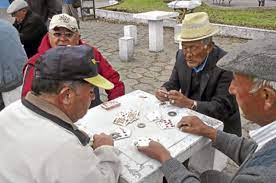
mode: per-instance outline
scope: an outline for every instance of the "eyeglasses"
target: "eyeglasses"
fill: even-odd
[[[55,36],[57,38],[61,38],[63,36],[68,39],[70,39],[76,34],[72,32],[57,32],[53,31],[53,32],[50,33]]]
[[[191,52],[189,53],[195,54],[201,51],[202,51],[202,46],[200,45],[186,46],[182,44],[182,48],[184,51],[186,53]]]

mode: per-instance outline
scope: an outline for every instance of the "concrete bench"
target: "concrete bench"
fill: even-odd
[[[153,52],[159,52],[163,50],[163,20],[166,19],[173,17],[177,17],[179,13],[175,12],[155,11],[151,11],[149,12],[136,14],[135,13],[133,17],[137,19],[143,19],[148,21],[149,31],[149,50]]]

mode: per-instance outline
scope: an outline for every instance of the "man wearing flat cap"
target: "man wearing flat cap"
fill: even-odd
[[[85,115],[91,102],[95,98],[94,89],[95,86],[105,89],[110,89],[115,86],[103,77],[98,74],[96,65],[93,59],[92,48],[85,45],[80,46],[62,46],[51,49],[41,56],[35,66],[35,74],[32,89],[25,98],[13,103],[0,112],[1,123],[0,124],[0,141],[1,145],[0,158],[0,182],[10,183],[17,182],[57,183],[85,183],[89,182],[110,183],[118,182],[121,166],[118,156],[118,150],[113,147],[113,138],[103,133],[90,137],[79,129],[74,123]]]
[[[156,97],[161,101],[168,101],[173,105],[188,108],[217,119],[221,120],[224,124],[224,131],[241,136],[241,126],[239,110],[235,97],[227,91],[233,77],[232,73],[224,70],[216,66],[217,61],[227,53],[212,42],[212,36],[219,32],[218,28],[210,23],[208,16],[205,12],[199,12],[186,15],[182,25],[181,33],[177,37],[178,41],[182,43],[182,50],[177,51],[175,64],[169,80],[159,89],[155,93]]]
[[[11,16],[15,17],[15,22],[13,23],[14,27],[18,30],[20,37],[21,42],[24,47],[26,53],[28,57],[29,58],[33,56],[36,53],[41,41],[43,37],[47,32],[47,28],[41,19],[37,14],[30,10],[30,9],[26,1],[22,0],[14,0],[10,5],[7,10],[7,13],[11,14]]]
[[[213,147],[221,151],[234,161],[240,166],[236,173],[233,175],[213,170],[209,170],[201,174],[200,178],[190,172],[179,162],[175,159],[171,157],[170,152],[157,142],[153,141],[146,147],[138,147],[138,150],[159,161],[163,164],[161,168],[169,183],[179,182],[186,183],[270,183],[276,183],[276,46],[274,42],[275,37],[269,39],[249,41],[248,43],[237,48],[228,54],[217,63],[217,66],[223,69],[234,72],[234,78],[229,88],[230,93],[236,96],[239,105],[245,118],[261,126],[260,128],[250,133],[252,139],[248,139],[217,130],[204,124],[200,119],[195,116],[188,116],[182,118],[178,125],[181,131],[206,137],[211,139]]]
[[[49,27],[49,31],[44,37],[41,42],[40,46],[36,55],[29,59],[23,70],[24,74],[24,81],[23,85],[22,96],[24,97],[31,88],[31,86],[34,74],[34,65],[38,58],[48,50],[55,47],[65,45],[82,45],[86,44],[80,37],[80,31],[77,22],[75,18],[66,14],[57,14],[59,15],[54,15],[50,23]],[[115,70],[95,47],[92,47],[92,53],[97,64],[98,72],[111,82],[114,84],[114,88],[110,90],[105,90],[108,96],[107,96],[109,101],[125,94],[125,90],[124,83],[120,79],[119,73]],[[102,103],[100,98],[99,89],[95,86],[95,93],[96,97],[94,101],[92,102],[91,107],[97,106]]]

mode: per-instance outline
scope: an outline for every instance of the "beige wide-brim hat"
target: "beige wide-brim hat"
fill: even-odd
[[[218,27],[213,25],[209,22],[209,18],[207,13],[203,12],[198,12],[194,13],[191,13],[186,15],[182,23],[181,33],[180,31],[180,33],[176,35],[176,40],[182,42],[189,42],[194,41],[201,40],[205,38],[210,37],[214,35],[219,32],[219,28]]]

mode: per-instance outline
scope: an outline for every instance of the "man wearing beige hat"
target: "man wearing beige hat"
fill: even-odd
[[[34,65],[38,58],[48,50],[55,47],[59,46],[72,45],[72,46],[77,45],[81,45],[86,44],[80,37],[80,31],[77,22],[75,18],[66,14],[57,14],[59,15],[54,15],[50,23],[49,27],[49,31],[42,40],[38,50],[38,53],[31,58],[29,60],[23,69],[24,73],[24,79],[22,93],[23,98],[29,90],[30,91],[33,78],[34,74]],[[120,79],[119,73],[115,70],[113,68],[96,48],[92,46],[93,50],[93,54],[95,59],[97,63],[99,74],[103,75],[107,79],[114,84],[114,88],[109,90],[105,90],[108,96],[108,100],[111,100],[123,95],[124,95],[125,91],[124,84]],[[95,86],[95,92],[96,98],[92,103],[91,108],[98,105],[103,102],[100,100],[99,89]]]
[[[212,36],[218,32],[218,28],[210,23],[207,13],[201,12],[187,14],[182,25],[181,33],[176,38],[182,43],[182,50],[177,50],[176,61],[172,73],[168,82],[164,83],[162,87],[156,91],[155,96],[161,101],[168,101],[175,106],[188,108],[220,120],[224,122],[224,131],[241,136],[241,126],[239,110],[236,101],[235,97],[228,92],[229,86],[233,77],[232,73],[224,70],[216,66],[217,61],[227,53],[212,42]]]
[[[245,118],[261,126],[260,128],[250,133],[252,139],[248,139],[220,131],[208,126],[195,116],[187,116],[182,118],[178,125],[179,129],[184,132],[193,134],[203,136],[212,140],[212,146],[222,152],[234,161],[240,168],[232,175],[227,173],[214,170],[209,170],[201,174],[200,178],[188,170],[179,162],[174,158],[171,157],[170,152],[163,147],[159,142],[151,141],[148,146],[138,147],[138,150],[163,163],[161,169],[169,183],[263,183],[276,183],[276,46],[274,42],[276,36],[262,40],[254,40],[249,42],[234,49],[217,63],[217,66],[226,70],[234,72],[234,78],[229,88],[229,92],[235,96]]]

